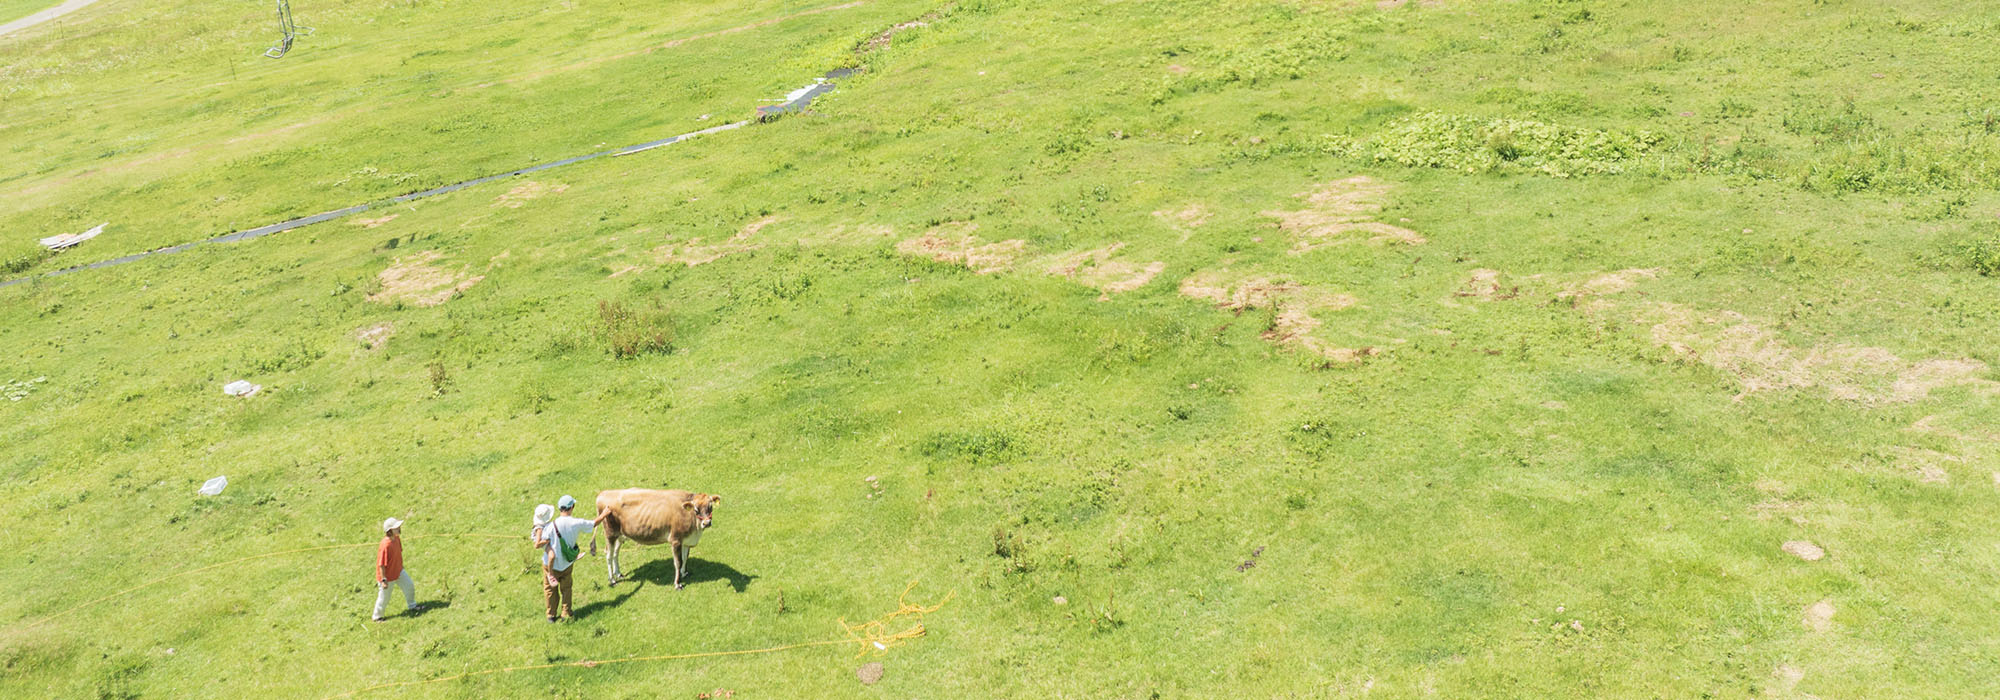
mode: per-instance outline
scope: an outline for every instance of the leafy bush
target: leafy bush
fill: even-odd
[[[51,257],[53,252],[39,246],[11,256],[0,258],[0,275],[13,275],[25,272]]]
[[[1979,235],[1960,240],[1950,245],[1948,257],[1959,265],[1988,277],[2000,276],[2000,226],[1990,226]]]
[[[1018,441],[1007,433],[993,430],[982,430],[970,432],[940,432],[931,434],[918,443],[917,448],[920,453],[932,458],[945,459],[957,458],[967,460],[977,464],[1001,461],[1015,452],[1018,447]]]
[[[619,302],[600,301],[598,323],[595,328],[596,336],[609,353],[620,360],[647,354],[670,354],[674,351],[676,337],[670,313],[658,305],[645,309],[632,309]]]
[[[1377,136],[1354,145],[1351,155],[1411,166],[1479,172],[1519,168],[1559,177],[1623,172],[1626,162],[1650,152],[1662,141],[1661,137],[1647,132],[1606,131],[1515,119],[1483,119],[1469,116],[1427,112],[1396,120]]]

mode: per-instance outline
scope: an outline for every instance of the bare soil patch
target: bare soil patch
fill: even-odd
[[[377,350],[385,344],[394,331],[393,323],[383,322],[374,325],[357,332],[356,338],[371,350]]]
[[[1799,540],[1783,542],[1781,549],[1785,552],[1806,561],[1817,561],[1823,559],[1826,555],[1825,551],[1820,547],[1808,541]]]
[[[1830,599],[1823,599],[1805,608],[1803,615],[1802,623],[1806,629],[1816,632],[1822,633],[1830,631],[1832,627],[1832,619],[1836,612],[1836,608]]]
[[[1165,209],[1153,212],[1154,216],[1176,228],[1185,229],[1198,228],[1203,225],[1211,218],[1212,214],[1207,208],[1198,203],[1190,203],[1178,209]]]
[[[1366,176],[1356,176],[1327,183],[1297,196],[1306,199],[1307,208],[1294,211],[1266,211],[1262,214],[1278,219],[1278,226],[1292,235],[1294,244],[1290,252],[1296,255],[1327,247],[1363,240],[1375,244],[1394,243],[1412,245],[1425,243],[1425,238],[1414,231],[1373,220],[1386,204],[1391,185]]]
[[[1025,249],[1025,241],[1016,239],[984,244],[971,233],[979,228],[975,222],[952,222],[935,227],[916,238],[900,242],[897,246],[898,251],[906,255],[925,258],[938,262],[963,265],[979,274],[988,274],[1010,269]]]
[[[1126,244],[1121,242],[1106,247],[1061,255],[1047,270],[1048,275],[1065,277],[1085,286],[1100,290],[1100,301],[1108,300],[1110,295],[1135,290],[1147,284],[1166,268],[1165,262],[1136,263],[1112,259]]]
[[[1273,311],[1270,325],[1260,336],[1276,345],[1312,353],[1336,363],[1352,363],[1380,354],[1380,350],[1372,347],[1356,348],[1341,347],[1312,335],[1324,322],[1317,316],[1353,306],[1358,300],[1349,295],[1332,293],[1297,283],[1258,276],[1242,276],[1223,271],[1202,271],[1182,281],[1180,291],[1183,296],[1210,302],[1220,308],[1239,312],[1256,309],[1268,309]]]
[[[558,184],[552,185],[531,181],[522,184],[497,197],[494,206],[499,207],[518,208],[524,205],[529,201],[553,194],[559,194],[569,189],[569,184]]]
[[[1657,278],[1664,270],[1660,268],[1630,268],[1600,275],[1580,283],[1569,285],[1557,293],[1557,298],[1578,301],[1613,295],[1630,290],[1641,281]]]
[[[856,50],[856,55],[864,55],[887,47],[891,45],[896,35],[911,29],[929,26],[941,16],[942,12],[951,8],[947,7],[927,13],[917,19],[899,23],[862,43]]]
[[[398,258],[377,276],[382,289],[366,298],[371,301],[383,303],[402,301],[421,306],[434,306],[442,303],[483,280],[483,275],[470,275],[465,272],[446,269],[431,265],[443,256],[435,251],[426,251],[412,256]]]
[[[701,238],[696,237],[683,244],[667,244],[654,249],[651,255],[657,264],[681,263],[691,267],[712,262],[728,256],[761,248],[764,244],[751,241],[752,237],[767,227],[782,220],[782,216],[770,215],[748,223],[726,241],[712,244],[703,244]],[[625,269],[612,275],[624,274]]]
[[[1926,398],[1933,390],[1962,384],[1991,389],[2000,384],[1983,377],[1988,366],[1972,359],[1938,359],[1910,362],[1883,348],[1840,345],[1802,349],[1740,314],[1726,311],[1709,314],[1670,304],[1657,304],[1641,317],[1653,321],[1651,339],[1683,360],[1706,365],[1732,376],[1743,389],[1738,398],[1768,390],[1820,388],[1835,399],[1870,404],[1906,403]]]
[[[1465,281],[1453,292],[1453,296],[1487,301],[1512,299],[1520,296],[1520,286],[1502,283],[1503,273],[1492,269],[1474,269]]]
[[[394,220],[400,216],[399,214],[391,214],[377,218],[358,218],[352,221],[353,225],[359,226],[370,229],[379,227]]]
[[[863,685],[872,685],[880,681],[884,675],[884,665],[880,662],[870,662],[859,667],[856,672],[857,678]]]
[[[1921,448],[1899,447],[1894,450],[1896,454],[1895,466],[1898,470],[1913,476],[1923,483],[1942,484],[1950,482],[1948,465],[1961,464],[1965,461],[1958,456]]]

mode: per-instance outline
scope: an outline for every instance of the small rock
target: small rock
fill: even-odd
[[[877,477],[872,475],[865,478],[864,481],[872,483],[877,481]]]
[[[1056,605],[1060,606],[1062,605],[1066,605],[1068,601],[1067,601],[1066,597],[1057,595],[1052,598],[1052,602]]]
[[[1808,541],[1798,540],[1785,542],[1782,546],[1782,550],[1806,561],[1817,561],[1825,557],[1825,551],[1820,547]]]
[[[872,685],[879,681],[884,675],[884,665],[880,662],[870,662],[858,668],[856,672],[858,679],[865,685]]]
[[[1584,631],[1584,628],[1580,620],[1573,620],[1569,623],[1569,627],[1573,630],[1580,633]]]

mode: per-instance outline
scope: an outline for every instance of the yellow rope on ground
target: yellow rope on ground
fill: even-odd
[[[921,622],[922,616],[938,610],[955,597],[955,590],[949,593],[934,606],[922,606],[909,603],[905,600],[909,592],[918,584],[912,580],[898,597],[899,609],[877,619],[857,624],[848,624],[843,617],[838,620],[849,636],[849,640],[861,645],[857,657],[872,651],[879,652],[913,638],[922,636],[927,632]],[[892,634],[887,631],[889,621],[897,617],[906,615],[917,617],[917,621],[912,627]]]
[[[23,625],[20,629],[30,629],[86,607],[131,593],[171,579],[188,576],[210,570],[254,560],[292,554],[339,549],[345,549],[377,546],[379,542],[330,545],[303,548],[260,554],[212,564],[159,577],[120,591],[95,598]],[[525,539],[524,536],[475,533],[446,533],[436,534],[411,535],[403,539],[413,539],[437,537],[471,537],[480,538]]]
[[[923,636],[927,632],[921,622],[922,616],[938,610],[955,597],[955,590],[934,605],[925,606],[908,603],[905,598],[918,582],[912,581],[898,597],[899,609],[877,619],[858,624],[849,624],[843,618],[839,621],[846,634],[846,638],[824,640],[755,649],[686,653],[604,660],[591,660],[495,668],[424,680],[384,683],[326,697],[321,700],[335,700],[383,689],[417,686],[509,672],[570,667],[591,668],[622,663],[733,656],[772,653],[803,648],[847,644],[861,645],[857,656],[873,652],[879,653],[908,640]],[[890,633],[886,632],[889,621],[901,616],[913,616],[918,619],[914,625],[900,632]]]

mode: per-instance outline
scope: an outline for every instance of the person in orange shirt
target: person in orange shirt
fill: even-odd
[[[383,527],[385,535],[379,546],[375,572],[375,577],[378,587],[378,594],[373,613],[372,621],[379,622],[384,620],[383,613],[392,595],[389,584],[393,582],[400,587],[406,604],[406,610],[414,612],[419,608],[414,599],[414,583],[408,571],[404,569],[400,536],[401,521],[392,517],[384,520]]]

